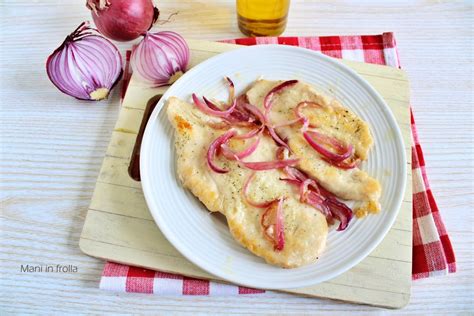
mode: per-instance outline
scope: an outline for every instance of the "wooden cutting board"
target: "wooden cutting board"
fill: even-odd
[[[131,167],[131,160],[136,160],[138,151],[134,149],[140,129],[145,127],[144,120],[151,108],[147,104],[153,104],[153,98],[165,92],[166,88],[147,88],[132,76],[97,182],[80,239],[80,249],[88,255],[116,262],[185,275],[198,278],[217,279],[188,261],[167,241],[158,228],[148,210],[141,188],[141,183],[130,176],[137,173],[137,168]],[[401,308],[409,302],[411,284],[412,246],[411,138],[409,108],[409,85],[407,77],[403,71],[389,67],[345,61],[341,61],[362,75],[381,94],[394,113],[403,134],[408,162],[407,170],[408,174],[407,185],[401,209],[396,222],[380,245],[366,258],[359,264],[342,275],[321,284],[305,288],[282,290],[307,296],[320,297],[392,308]],[[236,45],[211,42],[188,40],[191,51],[191,66],[222,52],[240,48]]]

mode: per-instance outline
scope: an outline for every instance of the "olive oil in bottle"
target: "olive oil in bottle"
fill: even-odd
[[[284,32],[286,25],[290,0],[237,0],[237,4],[238,26],[242,33],[248,36],[278,36]]]

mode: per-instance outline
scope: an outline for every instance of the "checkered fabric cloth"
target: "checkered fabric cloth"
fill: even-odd
[[[413,217],[413,255],[412,276],[413,280],[457,271],[453,250],[439,211],[428,182],[423,155],[416,128],[412,110],[410,108],[411,116],[412,139]],[[104,268],[100,284],[101,289],[125,292],[151,293],[161,295],[205,295],[218,296],[265,293],[265,291],[204,280],[200,280],[178,275],[107,262]],[[322,52],[328,56],[356,61],[390,66],[400,68],[400,64],[395,39],[392,32],[379,35],[357,36],[294,37],[245,38],[223,41],[243,45],[276,44],[298,46]],[[131,53],[127,51],[127,58],[126,69],[122,89],[122,96],[124,95],[130,76],[128,68],[128,61]]]

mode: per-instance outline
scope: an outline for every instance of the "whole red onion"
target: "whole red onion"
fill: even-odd
[[[102,34],[111,39],[118,41],[130,41],[137,38],[151,28],[157,19],[160,11],[154,6],[152,0],[87,0],[86,5],[91,11],[94,22],[97,28]]]

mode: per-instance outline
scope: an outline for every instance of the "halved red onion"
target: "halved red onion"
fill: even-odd
[[[350,157],[353,153],[353,147],[350,143],[348,146],[345,146],[341,143],[335,139],[319,133],[314,131],[307,131],[303,133],[303,135],[306,141],[320,154],[324,157],[328,159],[332,162],[340,162]],[[337,154],[327,149],[319,143],[323,143],[332,147],[337,150]]]
[[[259,208],[267,208],[275,202],[275,200],[273,200],[265,202],[260,202],[260,203],[252,201],[249,197],[248,194],[249,187],[251,182],[257,173],[253,171],[245,181],[243,187],[242,194],[245,201],[247,203],[252,206]]]
[[[232,129],[216,138],[210,145],[207,152],[207,162],[209,166],[214,172],[221,173],[227,173],[229,170],[224,169],[219,167],[215,165],[214,160],[216,156],[217,151],[220,147],[221,145],[226,143],[229,139],[236,135],[236,131]]]
[[[67,36],[63,43],[49,56],[46,62],[46,68],[48,76],[51,81],[60,91],[77,99],[95,101],[107,98],[111,89],[117,84],[122,75],[122,59],[120,53],[115,45],[107,39],[99,35],[94,33],[94,29],[90,28],[88,22],[82,22],[77,29]]]
[[[249,169],[258,171],[267,170],[278,169],[283,168],[287,166],[292,166],[296,165],[299,161],[299,159],[290,159],[286,160],[265,161],[261,162],[249,162],[239,161],[239,163]]]
[[[261,225],[263,229],[264,235],[272,242],[274,246],[274,250],[279,251],[283,250],[285,245],[284,232],[284,221],[283,206],[284,198],[280,198],[273,202],[265,211],[262,215],[261,220]]]
[[[289,81],[284,81],[284,82],[278,85],[272,89],[268,92],[264,99],[264,108],[268,111],[271,107],[271,102],[274,94],[281,91],[283,89],[291,86],[297,83],[299,81],[297,80],[287,80]]]
[[[189,60],[189,48],[185,40],[177,33],[169,31],[154,33],[147,32],[143,34],[144,37],[140,43],[133,49],[130,61],[131,66],[134,72],[138,73],[142,78],[150,82],[157,87],[171,84],[179,78],[186,70]]]
[[[229,116],[232,112],[234,109],[236,105],[235,100],[233,103],[228,109],[224,110],[216,110],[212,109],[208,106],[200,101],[198,97],[193,92],[192,96],[194,103],[201,111],[205,113],[213,116],[224,117],[224,118]]]
[[[321,105],[315,102],[309,101],[302,101],[304,102],[300,102],[295,108],[294,111],[296,116],[301,119],[306,119],[302,113],[301,112],[302,108],[307,106],[316,107],[322,107]],[[311,127],[315,127],[315,126],[309,123],[309,120],[308,122],[308,126]]]

